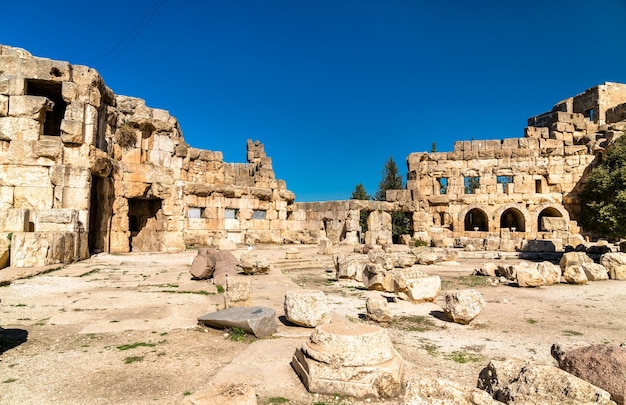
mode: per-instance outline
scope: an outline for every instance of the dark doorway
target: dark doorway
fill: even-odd
[[[161,209],[162,199],[128,199],[129,210],[128,214],[129,222],[129,229],[131,236],[129,243],[132,247],[132,239],[137,236],[146,225],[150,219],[156,219],[157,212]]]
[[[469,211],[465,216],[465,231],[488,231],[488,219],[486,214],[482,209],[474,208]]]
[[[113,195],[113,184],[112,179],[94,176],[92,176],[90,200],[89,223],[89,229],[88,240],[90,253],[110,252],[110,247],[109,242],[110,220],[112,215]]]
[[[522,212],[515,208],[509,208],[502,213],[500,220],[500,229],[506,229],[508,228],[512,231],[525,232],[525,221]]]
[[[59,136],[61,135],[61,122],[64,118],[66,108],[67,104],[62,97],[62,83],[49,81],[28,79],[26,82],[26,94],[29,95],[46,97],[54,103],[53,110],[46,113],[44,124],[44,135]]]

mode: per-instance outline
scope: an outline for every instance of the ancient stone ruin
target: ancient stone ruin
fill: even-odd
[[[530,118],[522,139],[458,141],[451,152],[409,154],[407,160],[407,189],[387,191],[387,201],[343,201],[298,203],[283,181],[275,178],[270,159],[259,141],[247,141],[247,163],[225,163],[221,152],[193,148],[185,142],[179,123],[167,111],[148,107],[143,100],[115,94],[93,68],[36,57],[19,48],[0,46],[0,230],[3,234],[0,257],[6,257],[10,238],[10,265],[25,267],[82,260],[94,252],[179,251],[190,245],[217,246],[263,243],[327,243],[366,243],[384,245],[392,243],[390,212],[403,212],[410,224],[410,234],[401,240],[419,239],[438,247],[469,247],[476,249],[511,251],[562,251],[565,246],[585,242],[577,225],[578,195],[589,169],[610,142],[623,134],[626,124],[626,84],[605,83],[556,104],[552,111]],[[369,215],[367,233],[358,226],[362,212]]]

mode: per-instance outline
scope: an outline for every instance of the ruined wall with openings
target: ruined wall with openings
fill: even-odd
[[[270,159],[259,142],[248,141],[246,164],[225,163],[220,152],[196,149],[186,144],[177,120],[164,110],[147,107],[142,99],[115,95],[106,85],[96,70],[86,67],[33,56],[25,50],[0,45],[0,248],[7,247],[10,238],[11,266],[32,266],[85,259],[90,252],[177,251],[191,244],[208,245],[223,237],[241,243],[248,237],[256,241],[277,242],[282,240],[280,230],[284,228],[289,205],[295,198],[283,181],[275,179]]]
[[[624,114],[626,99],[626,85],[615,83],[605,83],[556,104],[552,111],[530,118],[523,138],[510,138],[499,140],[478,140],[455,142],[453,152],[429,153],[413,153],[408,156],[407,189],[411,190],[414,198],[422,202],[415,216],[414,230],[427,233],[443,244],[451,244],[453,239],[460,238],[479,240],[476,245],[503,250],[519,250],[524,248],[530,239],[550,240],[558,248],[564,244],[574,244],[581,239],[578,234],[580,230],[575,221],[579,210],[578,196],[585,178],[597,157],[612,140],[622,135],[625,128]]]

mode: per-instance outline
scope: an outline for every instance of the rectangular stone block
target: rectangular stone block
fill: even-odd
[[[506,138],[502,140],[502,149],[518,149],[519,147],[519,138]]]
[[[39,121],[31,118],[9,117],[0,117],[0,140],[30,140],[35,141],[39,139],[43,127]]]
[[[3,74],[0,78],[0,94],[11,96],[16,95],[23,95],[25,92],[25,78],[21,75],[12,74],[12,75],[7,74]]]
[[[3,219],[3,226],[2,230],[6,232],[28,232],[30,227],[29,228],[29,223],[30,211],[27,209],[20,209],[13,208],[7,210],[5,215],[6,215]]]

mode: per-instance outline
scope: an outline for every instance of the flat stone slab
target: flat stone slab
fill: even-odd
[[[221,328],[239,328],[258,337],[266,337],[272,335],[277,329],[277,325],[275,320],[276,312],[273,308],[255,306],[253,307],[235,307],[222,310],[207,314],[199,317],[198,322],[210,327]]]

